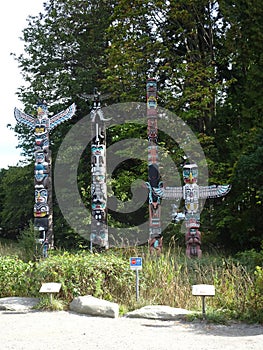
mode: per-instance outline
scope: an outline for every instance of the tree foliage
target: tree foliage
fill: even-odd
[[[259,212],[262,206],[262,141],[262,66],[263,8],[261,0],[190,0],[186,1],[132,0],[107,1],[87,0],[48,0],[44,6],[43,13],[28,19],[28,26],[24,29],[22,38],[25,44],[25,54],[15,55],[26,83],[18,89],[18,94],[28,113],[33,114],[35,103],[41,98],[46,99],[50,107],[50,112],[55,113],[74,101],[78,107],[77,116],[71,121],[59,127],[51,135],[52,150],[54,158],[61,141],[72,124],[89,112],[91,104],[79,97],[84,93],[90,94],[95,86],[110,94],[109,102],[145,101],[145,78],[152,76],[157,78],[159,87],[159,104],[174,112],[190,126],[198,138],[207,158],[211,183],[233,183],[232,190],[224,200],[210,200],[204,208],[202,225],[206,231],[206,242],[237,249],[258,248],[263,238]],[[9,198],[14,190],[7,196],[7,178],[18,177],[21,170],[10,168],[1,178],[1,216],[5,224],[16,225],[10,218],[19,210],[16,206],[12,207]],[[119,169],[113,182],[119,198],[129,198],[127,187],[130,178],[136,177],[137,163],[131,161],[128,168]],[[89,199],[89,177],[86,163],[90,153],[83,154],[79,168],[79,186],[88,205]],[[116,141],[112,135],[117,133],[119,138],[142,137],[142,129],[127,130],[126,126],[108,132],[108,145]],[[20,145],[26,154],[30,155],[30,139],[24,127],[17,126],[16,131],[20,138]],[[166,139],[169,153],[178,164],[179,147]],[[57,214],[58,231],[66,227],[58,208],[54,207]],[[8,215],[3,214],[6,207],[11,211]],[[26,217],[30,217],[31,208],[28,204],[28,212]],[[30,193],[30,189],[24,195],[25,201]],[[169,235],[179,230],[171,228]],[[147,168],[141,175],[147,177]]]
[[[0,216],[2,232],[2,235],[15,238],[21,230],[28,225],[29,222],[33,215],[34,194],[33,171],[33,167],[29,165],[22,167],[10,167],[8,170],[2,169],[0,175],[0,179],[1,207]]]

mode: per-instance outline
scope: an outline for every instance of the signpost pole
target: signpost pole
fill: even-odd
[[[204,320],[206,316],[205,307],[205,296],[202,296],[202,314]]]
[[[59,293],[59,292],[61,288],[61,283],[43,283],[39,291],[41,293],[48,293],[49,295],[50,300],[50,304],[52,304],[53,300],[53,293]]]
[[[193,285],[192,288],[192,295],[197,296],[201,296],[202,300],[202,314],[204,320],[206,318],[205,303],[205,297],[208,296],[215,296],[215,286],[213,285],[199,284],[201,285]]]
[[[136,300],[138,303],[139,299],[139,271],[140,270],[136,269]]]
[[[142,270],[142,258],[140,257],[131,257],[130,260],[130,268],[131,270],[135,270],[136,274],[136,300],[138,303],[139,297],[139,270]]]

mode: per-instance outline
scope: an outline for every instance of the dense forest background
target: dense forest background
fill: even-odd
[[[29,17],[27,26],[22,32],[25,54],[14,53],[24,78],[25,85],[18,88],[18,95],[25,107],[25,112],[35,116],[37,103],[41,98],[47,101],[50,113],[56,113],[74,102],[78,105],[76,116],[69,122],[63,124],[51,133],[51,147],[54,160],[60,144],[70,127],[90,112],[92,104],[79,97],[83,94],[92,94],[94,86],[109,95],[107,104],[135,101],[145,102],[145,82],[148,77],[154,77],[158,80],[159,105],[171,111],[186,122],[195,134],[203,148],[208,164],[210,184],[232,184],[231,192],[224,198],[207,200],[200,220],[205,249],[220,249],[231,252],[243,251],[251,248],[259,249],[263,241],[263,221],[262,210],[263,188],[263,168],[262,164],[263,144],[262,112],[263,100],[263,56],[262,52],[263,34],[263,5],[261,0],[173,0],[169,1],[151,0],[99,0],[46,0],[42,13],[35,17]],[[33,173],[33,135],[23,126],[17,125],[14,131],[18,136],[19,144],[29,163],[0,170],[0,236],[15,240],[32,219],[34,196]],[[147,164],[138,166],[137,160],[131,160],[118,169],[113,187],[120,199],[125,200],[130,196],[130,181],[139,177],[147,181]],[[54,195],[54,229],[56,245],[67,248],[74,247],[83,243],[81,237],[68,226],[60,212]],[[78,172],[79,187],[88,208],[90,179],[88,149],[81,159]],[[117,133],[121,140],[130,137],[146,138],[146,128],[122,126],[108,131],[107,140],[108,145],[112,144]],[[182,234],[178,225],[171,223],[165,231],[164,237],[166,244],[172,237],[180,244],[184,245]],[[178,145],[166,142],[167,151],[179,168],[182,160]],[[126,216],[126,224],[134,223],[135,217]],[[109,220],[120,225],[112,215]],[[164,135],[160,135],[159,143],[164,142]]]

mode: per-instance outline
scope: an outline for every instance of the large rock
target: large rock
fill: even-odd
[[[0,301],[0,310],[19,311],[26,311],[30,310],[39,303],[39,299],[38,298],[18,297],[7,297],[5,298],[1,298]]]
[[[146,318],[151,319],[170,320],[177,320],[183,318],[185,315],[193,313],[191,311],[184,309],[178,308],[174,308],[169,306],[161,305],[149,305],[151,306],[146,306],[136,310],[129,312],[125,315],[126,317],[135,318]]]
[[[111,302],[101,299],[99,299],[89,295],[85,295],[87,296],[82,296],[74,298],[72,302],[71,302],[69,306],[70,310],[78,313],[89,314],[87,315],[98,316],[116,318],[119,314],[119,305],[116,303]]]

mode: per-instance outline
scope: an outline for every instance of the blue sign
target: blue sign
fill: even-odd
[[[142,268],[142,258],[140,257],[131,257],[130,260],[130,268],[133,270],[141,270]]]

